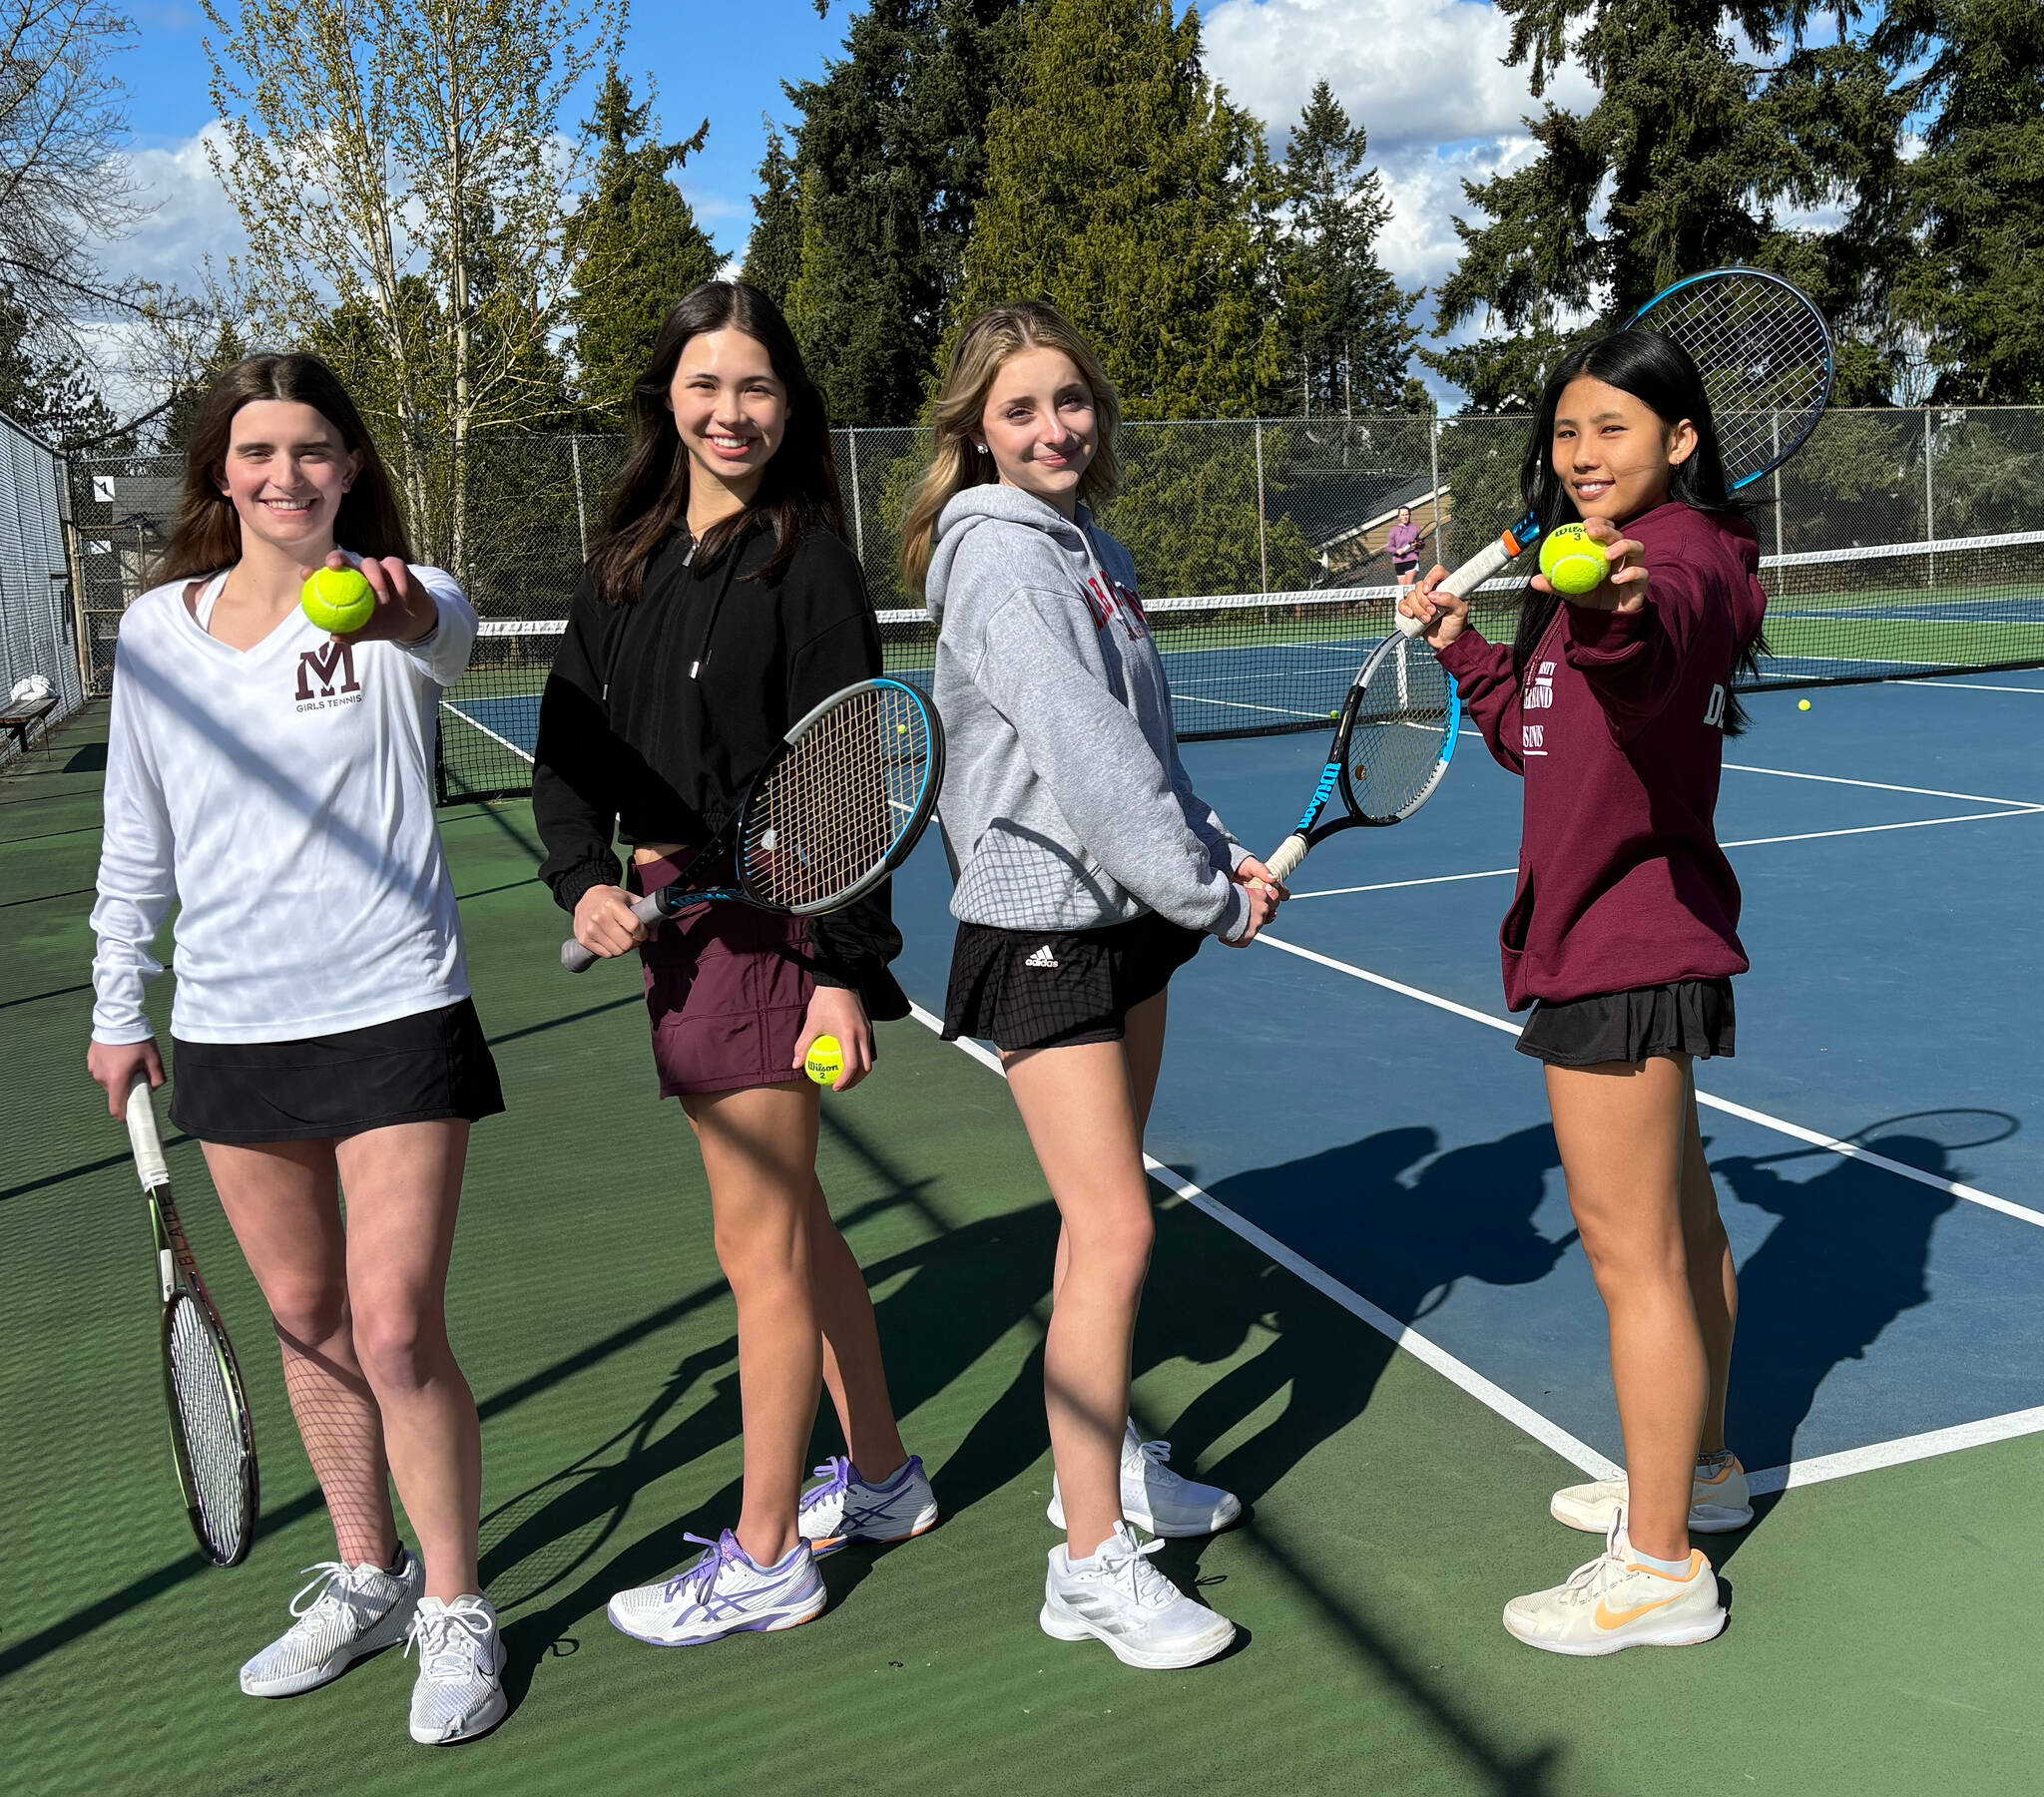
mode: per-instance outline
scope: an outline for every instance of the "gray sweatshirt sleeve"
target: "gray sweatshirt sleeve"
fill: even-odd
[[[1108,691],[1073,640],[1071,596],[1023,587],[987,619],[974,681],[1012,725],[1029,760],[1080,839],[1108,874],[1163,916],[1185,927],[1237,939],[1249,924],[1247,895],[1218,868],[1210,846],[1190,824],[1174,775],[1162,764],[1133,715]]]

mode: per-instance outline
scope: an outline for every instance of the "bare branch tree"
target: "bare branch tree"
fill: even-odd
[[[568,136],[561,122],[571,91],[621,47],[627,0],[202,0],[215,29],[213,99],[227,123],[226,144],[209,152],[249,235],[250,253],[228,281],[261,333],[358,349],[339,358],[376,390],[357,394],[396,426],[393,454],[419,537],[458,570],[466,563],[465,463],[476,432],[531,421],[559,402],[552,345],[571,293],[562,228],[591,158],[587,134]]]

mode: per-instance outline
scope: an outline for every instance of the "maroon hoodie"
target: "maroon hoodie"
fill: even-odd
[[[1750,965],[1737,934],[1741,889],[1714,832],[1728,686],[1739,657],[1761,628],[1767,599],[1757,579],[1758,541],[1744,522],[1668,502],[1625,524],[1626,534],[1644,545],[1650,596],[1637,614],[1608,613],[1563,602],[1521,680],[1513,674],[1511,652],[1468,628],[1440,655],[1495,759],[1526,779],[1518,887],[1500,932],[1507,1002],[1515,1012],[1537,999],[1557,1002],[1687,979],[1711,979],[1745,972]]]

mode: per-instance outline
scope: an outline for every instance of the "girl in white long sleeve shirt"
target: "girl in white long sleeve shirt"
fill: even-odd
[[[472,1738],[503,1715],[502,1646],[476,1571],[481,1452],[475,1405],[445,1336],[444,1289],[471,1123],[504,1108],[495,1070],[469,995],[457,908],[435,823],[430,761],[438,692],[466,667],[477,619],[456,583],[440,570],[412,565],[392,490],[358,413],[332,373],[310,356],[253,356],[225,373],[207,399],[190,447],[183,504],[158,585],[124,616],[112,704],[89,1067],[119,1118],[137,1081],[166,1084],[143,989],[162,970],[154,940],[177,902],[174,1123],[201,1141],[221,1201],[272,1313],[293,1412],[336,1530],[337,1558],[319,1568],[286,1633],[241,1668],[248,1694],[290,1696],[330,1680],[354,1658],[410,1636],[419,1649],[409,1728],[422,1743]],[[297,604],[306,574],[355,561],[377,601],[362,630],[336,638],[313,627]],[[393,1475],[420,1543],[417,1557],[399,1542],[388,1493]]]

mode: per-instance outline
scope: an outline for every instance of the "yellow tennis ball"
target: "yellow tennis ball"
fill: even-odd
[[[1560,527],[1542,539],[1539,556],[1540,571],[1558,593],[1570,596],[1587,594],[1603,583],[1609,572],[1609,558],[1600,544],[1590,537],[1582,524],[1572,524]]]
[[[1797,709],[1803,711],[1808,711],[1811,707],[1810,701],[1806,698],[1798,700]]]
[[[318,568],[305,582],[301,590],[301,609],[314,627],[339,636],[356,632],[368,623],[376,607],[373,589],[357,568]]]
[[[810,1080],[819,1085],[831,1085],[842,1070],[842,1051],[838,1040],[832,1036],[822,1034],[813,1041],[805,1057],[804,1070]]]

